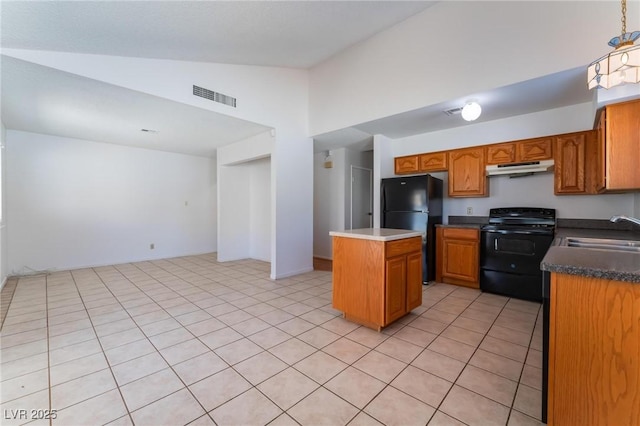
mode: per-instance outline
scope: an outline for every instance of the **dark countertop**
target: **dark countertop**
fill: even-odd
[[[640,283],[640,253],[632,252],[609,251],[565,246],[560,245],[563,237],[599,238],[640,241],[640,231],[630,231],[571,228],[556,228],[556,238],[541,263],[541,270],[546,271],[628,282]]]

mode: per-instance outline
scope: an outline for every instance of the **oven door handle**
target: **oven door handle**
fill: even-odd
[[[519,235],[517,234],[524,235],[553,235],[552,233],[542,232],[537,231],[515,230],[482,230],[482,232],[491,233],[496,233],[505,235]]]

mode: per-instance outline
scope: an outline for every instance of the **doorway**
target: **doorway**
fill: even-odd
[[[351,165],[351,202],[350,229],[368,228],[372,227],[373,212],[372,199],[372,170],[370,169]]]

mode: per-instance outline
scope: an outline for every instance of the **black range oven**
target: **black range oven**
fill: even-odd
[[[512,207],[490,209],[489,224],[481,227],[480,284],[481,290],[517,298],[542,302],[542,274],[540,268],[540,264],[554,238],[555,226],[555,209]]]

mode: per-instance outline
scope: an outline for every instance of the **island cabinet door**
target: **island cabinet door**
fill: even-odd
[[[422,304],[422,253],[420,252],[407,255],[406,261],[407,265],[407,277],[406,286],[407,290],[406,303],[406,312],[409,312]]]
[[[406,285],[407,267],[406,256],[400,256],[391,258],[386,261],[386,274],[385,297],[386,301],[385,320],[385,325],[390,323],[403,316],[406,312],[405,308],[406,302]]]

